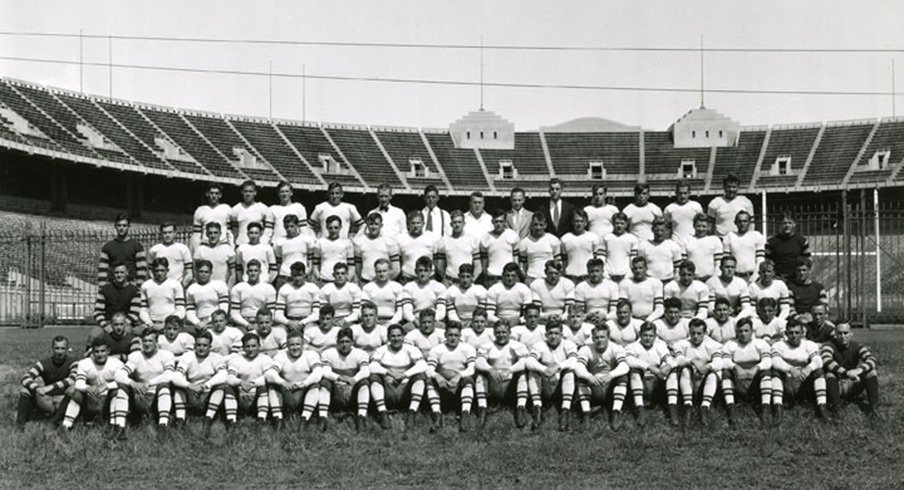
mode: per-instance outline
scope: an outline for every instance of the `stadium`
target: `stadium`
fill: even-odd
[[[363,212],[377,207],[377,188],[391,186],[394,204],[404,210],[421,209],[426,186],[437,187],[443,208],[467,210],[471,193],[483,193],[487,210],[508,208],[511,190],[524,189],[530,210],[544,203],[551,178],[562,181],[564,199],[582,207],[589,204],[593,186],[606,186],[610,203],[621,209],[632,202],[636,183],[649,184],[652,201],[663,208],[674,199],[676,185],[684,184],[704,207],[723,192],[723,180],[733,175],[754,205],[754,228],[767,237],[779,231],[784,213],[793,214],[812,251],[813,279],[824,285],[832,318],[854,324],[857,338],[870,345],[880,360],[883,425],[868,425],[852,403],[832,425],[821,424],[800,406],[782,428],[762,430],[751,411],[732,427],[720,416],[709,430],[669,430],[666,414],[654,413],[645,427],[631,425],[615,433],[602,423],[583,433],[517,433],[504,413],[494,413],[487,428],[472,434],[402,432],[399,420],[389,432],[356,433],[350,419],[341,419],[329,433],[302,432],[300,425],[281,432],[245,423],[229,434],[217,426],[206,440],[198,423],[162,442],[151,426],[136,427],[126,442],[109,443],[95,426],[61,434],[42,424],[16,430],[9,415],[0,420],[0,436],[11,443],[0,452],[0,486],[20,488],[72,484],[152,486],[170,477],[172,486],[414,486],[589,486],[692,487],[786,485],[894,487],[902,480],[895,460],[901,444],[904,360],[899,326],[904,320],[904,172],[904,118],[894,115],[749,125],[703,100],[711,94],[703,85],[666,128],[617,122],[606,113],[570,113],[566,121],[546,120],[542,103],[530,111],[541,114],[537,129],[523,129],[484,101],[483,43],[481,39],[480,105],[457,105],[458,115],[441,127],[383,125],[363,120],[342,124],[296,117],[272,118],[273,73],[254,72],[256,85],[270,83],[270,115],[238,115],[163,102],[151,96],[113,97],[113,36],[82,36],[69,31],[66,42],[110,42],[109,64],[57,61],[73,69],[109,69],[110,93],[80,89],[19,68],[19,64],[49,65],[46,57],[0,57],[0,390],[5,414],[14,413],[20,376],[36,358],[43,357],[53,336],[66,335],[78,351],[94,319],[99,251],[113,236],[113,216],[124,212],[132,218],[131,236],[148,249],[160,240],[158,226],[165,221],[177,224],[177,241],[189,243],[193,213],[211,182],[221,184],[228,205],[241,201],[240,185],[250,179],[259,186],[258,199],[267,205],[277,203],[277,185],[287,181],[308,212],[326,199],[329,184],[341,183],[347,201]],[[23,35],[12,23],[3,40],[42,37],[39,32]],[[263,455],[226,468],[222,462],[243,454]],[[105,471],[109,464],[134,470],[140,477]],[[882,39],[900,55],[901,38]],[[35,461],[67,465],[51,472]],[[746,461],[742,475],[731,471],[736,461]],[[827,106],[824,90],[811,99]],[[771,474],[751,477],[768,466]]]

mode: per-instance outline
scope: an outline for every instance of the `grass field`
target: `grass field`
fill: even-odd
[[[399,487],[403,486],[514,487],[732,487],[891,488],[904,486],[904,467],[900,461],[904,442],[904,330],[856,331],[857,338],[872,347],[880,362],[883,422],[871,428],[855,405],[847,406],[837,426],[816,422],[808,406],[789,410],[781,427],[761,430],[751,409],[743,409],[738,426],[729,428],[720,409],[713,427],[706,430],[696,425],[685,431],[669,427],[661,413],[650,413],[642,430],[628,420],[616,434],[597,418],[589,432],[558,433],[554,418],[540,432],[514,429],[509,413],[493,413],[485,430],[460,435],[449,415],[445,429],[436,435],[428,435],[428,418],[424,415],[413,432],[381,431],[375,424],[364,434],[355,433],[350,419],[335,423],[327,433],[301,432],[295,425],[280,434],[246,420],[227,440],[223,427],[216,424],[209,440],[202,438],[200,422],[158,441],[150,425],[132,428],[126,441],[108,444],[101,428],[78,425],[72,433],[63,437],[48,423],[32,423],[20,432],[13,425],[18,380],[31,361],[48,351],[50,338],[61,333],[81,343],[88,329],[56,328],[30,330],[0,329],[0,442],[0,488],[94,487],[179,488],[229,487]]]

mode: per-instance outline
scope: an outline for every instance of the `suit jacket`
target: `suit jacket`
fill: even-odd
[[[554,225],[550,211],[550,203],[549,199],[545,199],[540,206],[535,212],[539,213],[547,218],[547,232],[552,234],[559,238],[569,232],[573,231],[573,218],[576,207],[563,199],[561,201],[561,212],[558,227]]]
[[[522,239],[528,236],[530,232],[530,227],[533,216],[534,213],[526,209],[522,208],[522,217],[520,222],[516,228],[514,218],[514,211],[512,210],[507,211],[505,216],[506,226],[516,232]]]

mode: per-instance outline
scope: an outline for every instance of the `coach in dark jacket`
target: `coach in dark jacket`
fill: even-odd
[[[561,180],[554,178],[549,181],[549,198],[534,211],[546,217],[547,227],[546,231],[560,238],[565,234],[573,230],[573,219],[576,208],[571,204],[561,199],[561,195],[563,186]]]

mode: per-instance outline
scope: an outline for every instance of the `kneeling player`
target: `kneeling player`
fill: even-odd
[[[640,328],[640,339],[626,346],[626,361],[631,371],[630,376],[630,384],[635,410],[635,414],[638,424],[642,424],[644,409],[652,404],[655,398],[661,397],[661,393],[665,391],[670,421],[671,425],[678,425],[678,371],[672,369],[672,357],[668,344],[663,340],[657,337],[658,330],[655,324],[645,321]]]
[[[402,406],[406,397],[410,399],[406,416],[406,427],[413,423],[423,397],[425,388],[427,364],[420,349],[404,341],[405,334],[402,325],[393,324],[388,327],[388,344],[378,347],[371,357],[370,370],[370,383],[371,395],[379,413],[381,428],[388,429],[390,425],[386,406]]]
[[[522,343],[510,339],[510,326],[505,322],[498,322],[494,328],[494,342],[480,349],[475,365],[480,374],[476,378],[476,392],[479,420],[482,427],[486,421],[487,399],[501,404],[510,403],[512,398],[516,398],[515,420],[517,428],[522,428],[527,424],[526,408],[528,393],[527,377],[524,375],[525,361],[529,354],[527,349]]]
[[[530,355],[526,360],[526,367],[529,371],[528,386],[534,412],[533,417],[532,430],[540,429],[543,421],[542,410],[544,398],[551,401],[558,397],[561,401],[561,409],[559,417],[559,429],[564,432],[570,426],[571,406],[575,390],[575,378],[573,369],[577,356],[576,346],[572,342],[562,339],[562,326],[559,318],[551,318],[545,327],[546,339],[531,346]]]
[[[680,369],[679,384],[685,410],[684,415],[684,425],[689,426],[691,419],[691,409],[694,403],[695,396],[702,395],[701,409],[700,413],[701,423],[705,426],[709,425],[711,405],[718,387],[718,376],[721,370],[721,355],[722,345],[706,335],[707,324],[702,320],[695,318],[689,321],[689,339],[679,341],[672,346],[675,356],[674,364]]]
[[[76,419],[82,414],[101,417],[110,412],[110,406],[118,388],[115,379],[116,374],[123,367],[123,363],[117,358],[110,356],[110,348],[100,337],[92,340],[90,353],[88,357],[79,361],[76,365],[75,381],[70,399],[66,405],[62,425],[64,429],[71,429]]]
[[[822,368],[823,364],[817,344],[804,338],[804,327],[796,318],[790,320],[786,328],[786,338],[772,345],[772,364],[774,376],[772,380],[772,401],[776,425],[781,422],[784,397],[795,399],[804,398],[808,395],[814,395],[816,402],[816,414],[819,419],[828,420],[826,410],[826,383]]]
[[[187,411],[205,415],[205,424],[208,429],[215,418],[225,396],[224,386],[227,378],[226,362],[224,356],[211,351],[213,337],[210,331],[206,330],[199,333],[194,339],[194,351],[187,352],[178,359],[176,371],[172,381],[174,388],[174,413],[177,421],[185,421]]]
[[[61,335],[52,339],[52,355],[36,362],[22,378],[18,399],[16,424],[19,428],[31,419],[35,418],[35,409],[44,414],[52,414],[57,413],[60,406],[74,379],[75,375],[77,360],[69,354],[69,340]]]
[[[149,415],[156,411],[158,426],[162,429],[168,425],[172,408],[172,393],[171,382],[175,368],[175,357],[171,352],[158,349],[157,340],[158,333],[149,328],[141,337],[141,350],[130,354],[124,366],[116,374],[116,379],[119,389],[113,403],[113,418],[117,425],[124,430],[126,423],[126,419],[129,414],[141,416]]]
[[[592,403],[603,405],[612,399],[610,422],[612,429],[616,430],[620,426],[619,417],[627,392],[627,375],[629,371],[624,350],[621,346],[609,341],[609,331],[607,326],[602,323],[592,330],[592,344],[581,347],[578,352],[575,374],[578,379],[578,393],[583,424],[585,428],[589,427],[589,420]]]
[[[461,342],[461,325],[450,321],[445,330],[445,343],[431,348],[428,357],[428,368],[426,373],[429,380],[426,389],[432,413],[432,423],[430,431],[435,433],[442,425],[442,397],[460,399],[460,412],[459,427],[460,431],[465,432],[469,430],[469,423],[470,411],[474,396],[474,380],[476,356],[476,351],[474,347],[466,343]]]
[[[772,387],[771,374],[772,363],[771,352],[771,347],[767,341],[759,338],[753,338],[753,326],[750,318],[741,318],[736,325],[736,339],[730,340],[723,346],[722,361],[723,377],[722,386],[728,417],[729,424],[734,424],[734,405],[736,396],[742,399],[751,399],[759,391],[761,403],[759,415],[762,423],[768,426]]]
[[[879,398],[878,373],[876,368],[877,360],[867,347],[852,340],[853,334],[849,323],[840,323],[835,328],[835,335],[834,339],[822,345],[820,352],[825,368],[827,389],[831,410],[836,411],[840,409],[842,398],[854,398],[865,389],[867,394],[868,407],[865,414],[872,419],[880,419],[877,409]]]
[[[287,347],[285,351],[279,351],[274,357],[269,369],[266,373],[270,406],[274,419],[281,423],[284,414],[289,415],[297,412],[301,406],[301,416],[304,422],[308,422],[319,402],[320,388],[319,384],[322,378],[322,365],[320,356],[316,351],[304,349],[303,333],[292,330],[287,337]],[[326,431],[328,401],[321,411],[321,429]]]
[[[360,431],[366,427],[366,419],[370,398],[370,390],[367,382],[370,376],[369,357],[365,351],[355,347],[352,330],[346,327],[339,330],[337,337],[337,345],[324,351],[322,355],[323,373],[323,378],[320,385],[319,400],[319,409],[321,418],[326,419],[331,402],[334,407],[346,409],[357,406],[357,414],[355,421],[356,430]]]
[[[227,389],[224,401],[224,408],[226,416],[227,429],[236,423],[239,412],[247,413],[256,407],[257,418],[262,421],[266,420],[269,410],[268,395],[265,375],[272,363],[272,359],[268,356],[260,353],[260,338],[256,333],[250,332],[243,335],[241,341],[242,353],[231,356],[227,362]]]

